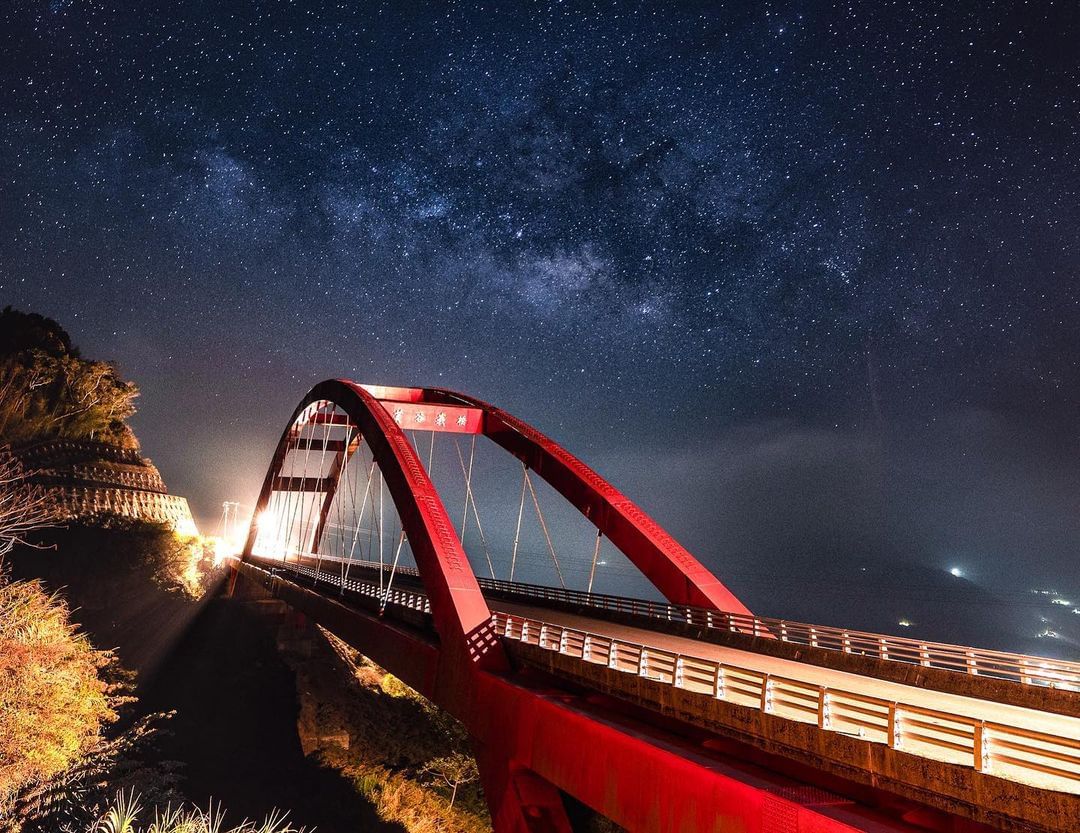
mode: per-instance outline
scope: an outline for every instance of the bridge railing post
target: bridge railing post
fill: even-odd
[[[817,716],[819,729],[826,729],[830,728],[831,721],[830,696],[828,690],[825,686],[819,686],[818,697],[818,712]]]
[[[889,659],[888,641],[885,637],[879,638],[879,658],[885,660]]]
[[[893,702],[888,705],[887,714],[887,744],[889,748],[896,749],[901,749],[902,745],[901,716],[896,703]]]
[[[761,684],[761,691],[760,708],[762,712],[769,713],[772,709],[772,693],[773,681],[770,674],[765,674],[762,679]]]
[[[965,651],[965,664],[967,673],[971,675],[978,675],[978,671],[977,660],[973,651]]]
[[[984,721],[979,721],[974,726],[973,744],[974,768],[980,772],[989,773],[991,768],[990,736]]]
[[[639,650],[639,662],[638,673],[640,677],[648,677],[648,650],[642,645]]]
[[[608,667],[611,669],[618,669],[618,644],[616,640],[610,640],[608,648]]]
[[[582,658],[585,661],[590,661],[592,652],[592,638],[590,634],[586,634],[583,639]]]
[[[929,649],[926,644],[920,644],[919,654],[920,658],[920,665],[927,667],[929,667],[931,663]]]
[[[676,658],[673,679],[673,685],[678,688],[682,688],[684,681],[684,659],[682,655],[678,655]]]
[[[714,680],[714,697],[717,699],[724,699],[725,695],[725,689],[724,685],[725,681],[724,668],[722,664],[717,663]]]

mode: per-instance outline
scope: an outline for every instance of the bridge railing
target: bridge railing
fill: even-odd
[[[970,674],[1017,681],[1026,684],[1080,691],[1080,663],[948,644],[828,626],[800,623],[779,619],[724,612],[689,606],[678,606],[660,602],[488,579],[478,579],[481,588],[523,598],[541,600],[641,616],[698,627],[773,638],[802,645]]]
[[[872,696],[845,689],[817,684],[686,653],[677,653],[636,642],[497,611],[492,616],[492,627],[498,635],[587,663],[602,666],[690,692],[853,737],[931,759],[969,767],[1007,779],[1074,793],[1080,792],[1080,738],[1062,736]],[[353,594],[429,614],[430,606],[426,595],[307,564],[256,558],[270,573],[292,573],[342,595]]]
[[[690,606],[678,606],[667,603],[478,577],[481,589],[525,600],[538,600],[638,616],[697,627],[779,639],[789,643],[970,674],[1071,691],[1080,691],[1080,663],[861,631],[725,612]],[[391,567],[376,562],[353,560],[350,566],[362,569],[389,572]],[[347,559],[311,554],[303,556],[305,563],[318,561],[341,563]],[[402,575],[419,576],[415,568],[398,566],[396,572]],[[297,562],[286,562],[291,567]]]
[[[871,696],[844,689],[815,684],[715,660],[673,652],[630,641],[501,612],[493,613],[493,626],[502,637],[701,695],[848,735],[899,750],[1050,789],[1080,793],[1080,740]]]

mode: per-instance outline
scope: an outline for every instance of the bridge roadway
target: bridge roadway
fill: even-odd
[[[1062,793],[1061,798],[1044,801],[1049,816],[1080,809],[1080,717],[888,680],[679,635],[648,623],[615,621],[602,610],[595,615],[487,591],[496,626],[514,656],[545,671],[709,729],[760,749],[848,779],[857,768],[864,783],[888,787],[909,800],[932,796],[931,806],[952,811],[966,801],[977,817],[987,807],[1012,805],[1019,793],[1034,788],[1022,803]],[[394,603],[423,611],[428,607],[418,577],[405,570],[395,577]],[[282,569],[340,587],[342,580],[337,568],[304,556],[301,564],[276,562]],[[1060,828],[1053,823],[1026,826],[1007,809],[984,814],[979,820],[1014,830],[1072,830],[1071,821]],[[351,567],[346,589],[371,596],[378,592],[378,567]],[[799,722],[803,740],[783,724]],[[939,795],[946,784],[955,795]],[[912,767],[911,755],[926,760]],[[1031,688],[1016,681],[1009,686]],[[267,567],[275,562],[257,558]],[[966,674],[947,674],[963,680]]]

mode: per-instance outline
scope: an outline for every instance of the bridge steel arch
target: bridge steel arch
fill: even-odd
[[[440,496],[399,423],[407,408],[460,408],[463,430],[488,436],[548,481],[630,557],[670,600],[732,610],[746,610],[722,584],[627,499],[576,458],[521,421],[479,400],[444,390],[364,386],[347,380],[328,380],[315,385],[296,408],[276,448],[257,502],[255,519],[266,509],[287,455],[306,425],[319,420],[323,408],[331,404],[344,411],[371,451],[399,514],[430,602],[437,643],[426,642],[379,616],[368,614],[290,582],[279,582],[250,559],[259,527],[254,519],[232,581],[270,582],[290,604],[334,630],[338,626],[359,650],[414,672],[401,675],[464,724],[473,742],[496,833],[570,832],[560,789],[630,830],[773,831],[771,819],[780,814],[793,829],[831,833],[911,830],[905,825],[867,823],[860,811],[814,805],[789,798],[752,766],[743,772],[736,760],[719,765],[696,745],[607,706],[603,701],[511,664],[491,624],[491,614]],[[352,438],[338,448],[345,457],[356,447]],[[345,462],[335,459],[331,470],[340,474]]]
[[[671,603],[697,606],[750,615],[750,611],[717,577],[633,502],[586,464],[555,441],[524,421],[495,406],[468,395],[440,388],[364,387],[387,407],[393,410],[398,404],[458,406],[478,410],[482,415],[478,431],[518,459],[547,482],[576,508],[636,566]],[[408,415],[402,412],[401,418],[407,421]]]
[[[323,402],[343,409],[367,445],[384,478],[413,551],[424,587],[430,598],[435,627],[443,646],[469,657],[470,661],[486,668],[505,667],[506,663],[492,640],[484,637],[490,626],[491,615],[462,546],[438,494],[407,437],[390,415],[362,385],[346,380],[328,380],[315,385],[297,407],[278,444],[257,501],[255,518],[266,509],[287,454],[302,428],[316,418]],[[250,529],[243,556],[245,560],[251,555],[258,528],[254,522]],[[340,475],[345,463],[334,460],[335,473]]]

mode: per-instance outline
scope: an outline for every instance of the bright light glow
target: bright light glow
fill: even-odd
[[[963,574],[962,570],[958,567],[952,567],[949,571],[953,576],[957,577],[961,577]]]
[[[913,623],[906,619],[902,619],[897,623],[902,627],[911,627]]]
[[[259,513],[255,521],[257,533],[252,550],[253,554],[263,557],[284,559],[285,555],[286,543],[281,537],[282,532],[279,528],[278,515],[267,508]]]
[[[195,525],[194,519],[187,519],[176,524],[176,532],[178,535],[191,536],[199,535],[199,527]]]

